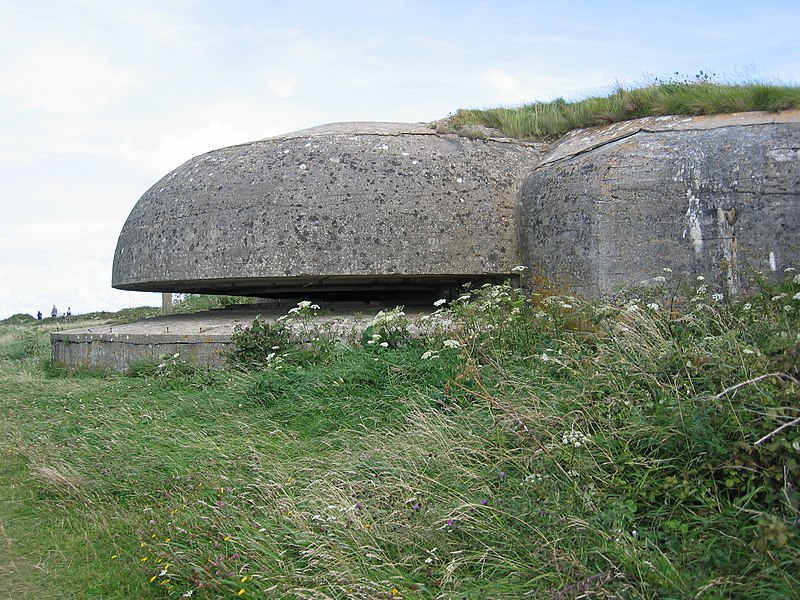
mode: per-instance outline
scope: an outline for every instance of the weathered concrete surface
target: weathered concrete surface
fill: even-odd
[[[55,361],[69,368],[81,367],[112,370],[124,372],[137,362],[160,363],[164,355],[175,356],[175,361],[212,368],[224,367],[227,354],[233,349],[232,336],[237,326],[249,327],[257,316],[270,322],[287,314],[293,303],[271,305],[238,305],[200,313],[171,315],[120,325],[103,325],[51,333],[52,356]],[[307,321],[286,321],[292,336],[301,342],[309,333],[309,327],[316,328],[315,335],[325,335],[336,339],[351,340],[358,338],[377,313],[393,304],[345,302],[323,304],[324,313]],[[419,330],[418,317],[432,312],[433,308],[413,307],[405,310],[410,321],[410,331]]]
[[[522,261],[536,274],[588,296],[611,294],[621,285],[637,283],[666,268],[704,276],[733,292],[740,291],[745,271],[780,272],[786,267],[800,265],[800,110],[778,114],[746,113],[708,117],[667,117],[651,118],[569,133],[522,183],[518,216]]]
[[[520,260],[514,211],[519,183],[542,157],[538,146],[497,140],[474,140],[436,133],[426,125],[387,123],[338,123],[217,150],[190,160],[157,182],[138,202],[121,231],[115,255],[112,282],[117,289],[259,295],[339,290],[399,290],[437,287],[506,277]]]

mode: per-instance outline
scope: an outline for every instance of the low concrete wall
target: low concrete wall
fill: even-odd
[[[51,334],[52,356],[55,361],[71,368],[82,367],[125,371],[138,362],[160,363],[164,355],[172,356],[177,354],[180,361],[189,364],[215,368],[223,366],[226,353],[230,351],[231,345],[230,336],[175,335],[165,334],[111,334],[58,332]]]
[[[280,302],[268,305],[237,305],[205,312],[164,316],[121,325],[103,325],[51,333],[52,356],[55,361],[69,368],[87,367],[125,372],[137,362],[160,363],[165,355],[172,356],[177,353],[178,362],[213,368],[224,366],[227,353],[233,349],[232,337],[237,327],[247,327],[258,317],[265,321],[271,321],[286,315],[292,304]],[[299,342],[309,341],[311,337],[348,340],[358,339],[375,315],[381,310],[395,307],[390,303],[331,302],[325,305],[323,315],[300,319],[289,319],[284,322],[292,339]],[[433,311],[433,306],[406,309],[410,332],[422,331],[421,317]],[[434,326],[432,322],[424,321],[426,327]]]

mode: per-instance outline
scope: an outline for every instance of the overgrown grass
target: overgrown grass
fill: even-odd
[[[765,286],[758,297],[733,302],[709,293],[700,280],[687,287],[666,271],[620,306],[592,306],[566,296],[527,295],[501,285],[472,290],[421,323],[422,333],[413,337],[400,309],[378,315],[357,344],[318,337],[305,345],[243,329],[240,339],[249,353],[235,368],[214,372],[181,367],[88,377],[47,368],[45,345],[25,340],[37,327],[17,324],[0,331],[0,549],[0,596],[19,598],[108,597],[457,598],[794,598],[800,596],[799,481],[800,278],[791,273],[779,289]],[[250,334],[263,342],[259,361],[256,344],[245,345]]]
[[[676,115],[709,115],[747,111],[761,111],[776,112],[800,108],[800,87],[760,83],[724,84],[702,78],[695,81],[669,81],[628,89],[621,86],[608,96],[587,98],[575,101],[560,99],[548,102],[536,102],[516,108],[462,109],[451,116],[436,123],[437,130],[444,132],[455,131],[466,135],[481,136],[475,126],[484,126],[498,129],[508,136],[525,140],[548,140],[556,138],[573,129],[603,125],[649,116]]]

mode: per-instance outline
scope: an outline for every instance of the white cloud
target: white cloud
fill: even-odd
[[[75,313],[99,310],[115,310],[131,306],[158,304],[158,295],[118,291],[110,288],[111,266],[117,237],[122,224],[115,219],[86,217],[58,220],[41,220],[8,227],[0,245],[0,274],[4,282],[0,289],[0,319],[19,311],[35,315],[38,309],[47,314],[53,303],[62,311],[69,305]]]
[[[299,82],[293,79],[277,79],[268,82],[267,85],[273,95],[279,98],[288,98],[295,95],[295,88]]]
[[[532,94],[523,88],[520,79],[502,71],[498,70],[494,70],[485,74],[482,79],[492,87],[496,95],[502,103],[522,103],[531,98]]]
[[[0,95],[9,99],[18,107],[24,109],[39,109],[55,113],[91,113],[114,102],[140,84],[140,78],[133,71],[113,64],[100,55],[97,51],[75,45],[47,43],[33,48],[29,48],[6,57],[0,65]]]
[[[194,156],[219,148],[265,138],[319,124],[320,114],[317,109],[306,109],[297,105],[265,100],[255,94],[248,97],[222,99],[189,107],[181,115],[180,121],[160,119],[149,124],[146,129],[129,128],[115,150],[117,155],[139,168],[144,168],[160,177]]]

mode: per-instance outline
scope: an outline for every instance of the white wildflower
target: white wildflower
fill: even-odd
[[[791,298],[796,301],[800,301],[800,292],[798,292]]]
[[[446,303],[446,299],[442,299],[439,299],[432,304],[436,307],[439,307],[445,304]]]
[[[566,431],[562,434],[562,442],[564,445],[571,446],[575,448],[580,448],[585,445],[589,441],[589,437],[585,435],[581,432],[576,430],[572,430]]]
[[[654,303],[651,303],[647,304],[647,308],[655,312],[659,311],[660,307],[658,303],[652,302]]]
[[[460,342],[456,340],[452,339],[448,339],[443,342],[444,347],[449,348],[457,348],[461,346]]]
[[[655,282],[662,283],[666,281],[666,279],[664,276],[660,276],[660,275],[653,278]]]
[[[786,298],[786,294],[784,293],[777,295],[772,297],[771,299],[773,302],[777,302]]]
[[[794,308],[790,305],[785,305],[783,308],[784,312],[789,313],[793,312],[794,310]]]
[[[745,311],[749,311],[752,309],[752,305],[750,303],[746,303],[742,305],[742,310]]]
[[[521,273],[528,269],[529,268],[523,265],[518,265],[514,267],[510,270],[514,273]]]
[[[389,345],[388,342],[384,341],[379,344],[381,348],[388,348]]]
[[[438,353],[434,351],[430,350],[424,353],[421,358],[423,360],[429,360],[438,357]]]
[[[796,274],[793,279],[793,283],[798,284],[800,284],[800,274]]]
[[[715,293],[711,295],[713,301],[717,302],[721,302],[724,298],[723,294],[719,293]]]
[[[698,275],[696,279],[701,282],[705,280],[705,277],[701,275]]]
[[[662,269],[663,272],[668,273],[672,273],[672,269],[667,267],[666,267]]]

